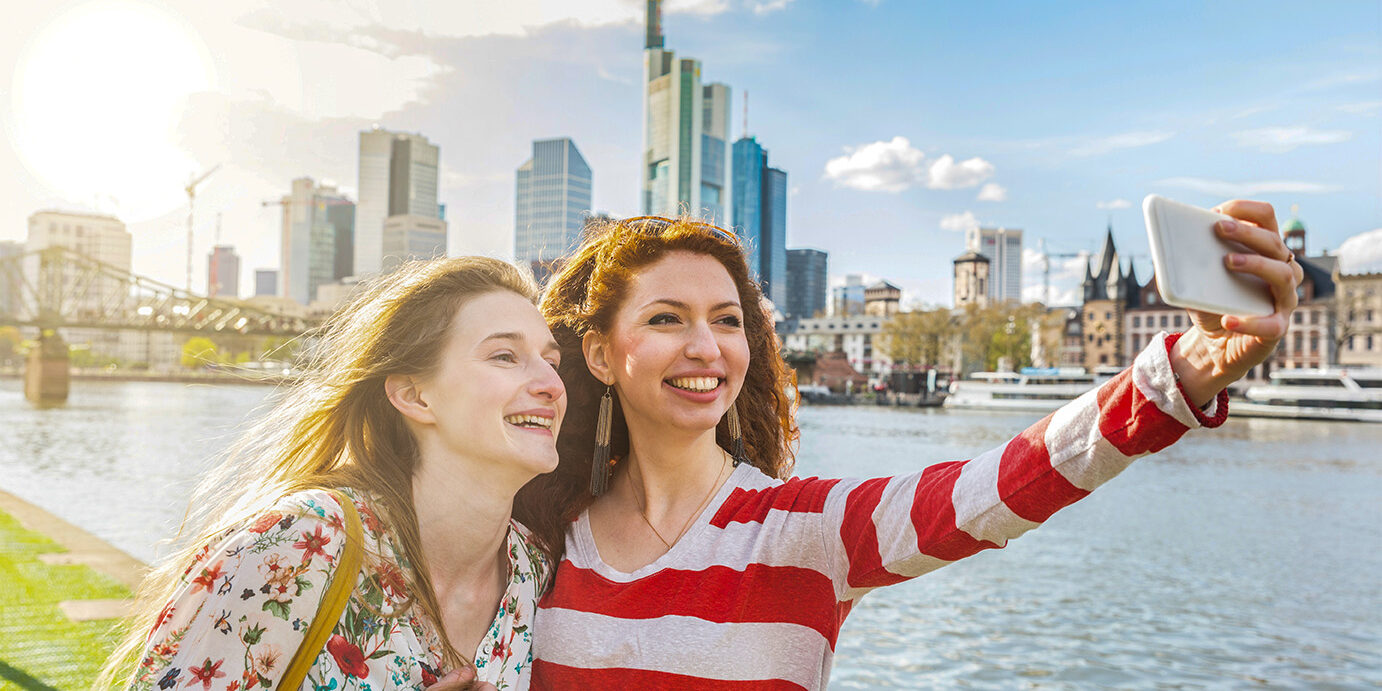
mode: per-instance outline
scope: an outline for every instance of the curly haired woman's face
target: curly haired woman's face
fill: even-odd
[[[744,315],[735,283],[724,267],[713,257],[677,250],[636,273],[609,333],[602,338],[593,334],[587,342],[587,361],[599,380],[616,383],[623,412],[632,429],[667,425],[693,432],[713,428],[724,415],[742,387],[749,361],[749,349],[743,325]],[[591,351],[591,340],[600,345]]]

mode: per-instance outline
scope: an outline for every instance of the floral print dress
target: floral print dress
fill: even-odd
[[[276,687],[311,624],[344,544],[343,510],[330,493],[317,489],[292,494],[250,524],[227,532],[217,544],[207,545],[183,574],[182,587],[162,611],[151,633],[131,689],[188,689],[230,691]],[[367,494],[348,489],[344,492],[355,501],[364,529],[364,564],[347,607],[308,673],[302,688],[317,691],[424,689],[443,677],[441,643],[433,624],[415,607],[410,607],[406,570],[411,568],[373,510]],[[474,656],[480,679],[503,689],[527,689],[532,658],[530,628],[537,598],[550,574],[549,564],[520,523],[511,522],[507,538],[510,579],[494,621]]]

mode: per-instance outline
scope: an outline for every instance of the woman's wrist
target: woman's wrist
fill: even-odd
[[[1216,349],[1221,347],[1197,327],[1192,327],[1176,340],[1168,352],[1171,366],[1181,386],[1192,403],[1202,408],[1215,398],[1217,394],[1241,376],[1222,370],[1217,363],[1222,362],[1222,356],[1216,357]]]

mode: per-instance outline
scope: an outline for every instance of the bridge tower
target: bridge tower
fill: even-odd
[[[26,398],[33,404],[39,407],[46,407],[62,405],[67,401],[70,383],[69,349],[65,341],[52,329],[42,329],[37,343],[28,354],[24,375],[24,389]]]

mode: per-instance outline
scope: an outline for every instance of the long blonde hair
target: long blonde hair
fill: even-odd
[[[97,689],[127,685],[161,609],[179,589],[183,572],[205,545],[263,513],[285,496],[304,490],[349,487],[365,491],[378,498],[381,517],[412,568],[405,570],[412,599],[441,637],[446,664],[457,666],[474,664],[452,646],[445,632],[421,543],[412,494],[412,477],[418,462],[418,443],[385,394],[384,381],[390,375],[426,376],[436,368],[455,314],[467,300],[491,292],[510,291],[536,303],[538,289],[531,277],[506,262],[481,256],[410,262],[371,282],[356,298],[326,321],[316,334],[316,347],[305,374],[279,397],[278,403],[229,450],[220,466],[197,487],[172,551],[142,583],[122,640],[96,682]]]

